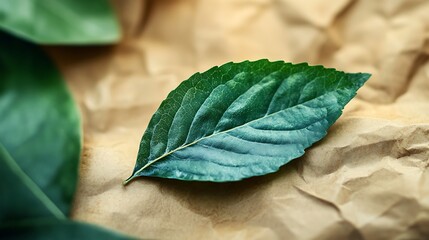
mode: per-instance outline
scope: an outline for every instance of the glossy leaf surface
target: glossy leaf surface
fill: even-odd
[[[141,142],[136,165],[133,174],[125,183],[138,176],[150,176],[186,180],[209,181],[234,181],[277,171],[279,167],[304,154],[304,149],[325,136],[328,129],[341,114],[344,107],[354,96],[370,75],[363,73],[350,74],[317,66],[260,60],[255,62],[229,63],[194,75],[169,94],[152,118]]]
[[[118,42],[120,35],[119,26],[108,0],[93,0],[89,1],[81,0],[63,0],[59,1],[55,0],[30,1],[26,0],[2,0],[0,3],[0,28],[20,37],[37,43],[52,44],[84,44],[107,43]]]

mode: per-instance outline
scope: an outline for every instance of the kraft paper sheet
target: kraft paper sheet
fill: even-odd
[[[73,218],[109,227],[140,238],[152,239],[429,239],[429,1],[421,0],[334,0],[330,1],[314,0],[159,0],[155,1],[117,0],[114,5],[120,17],[124,36],[119,45],[100,47],[52,47],[48,49],[63,73],[80,107],[84,123],[84,147],[81,161],[79,185],[74,205]],[[313,65],[321,64],[344,71],[373,73],[372,77],[345,109],[344,113],[329,131],[328,136],[306,151],[304,156],[283,167],[276,173],[232,183],[183,182],[156,178],[141,178],[124,188],[121,182],[129,176],[134,166],[140,140],[152,115],[169,92],[194,73],[231,61],[256,60],[262,58],[292,62],[308,62]]]

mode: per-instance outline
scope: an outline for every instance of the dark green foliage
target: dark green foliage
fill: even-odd
[[[136,165],[133,174],[125,183],[138,176],[149,176],[187,180],[225,182],[276,172],[281,166],[304,154],[304,149],[325,136],[329,127],[338,119],[344,107],[354,96],[370,75],[365,73],[346,73],[318,66],[260,60],[255,62],[229,63],[192,76],[169,94],[152,118],[141,142]]]

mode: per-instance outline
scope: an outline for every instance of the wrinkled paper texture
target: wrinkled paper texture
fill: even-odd
[[[424,239],[429,237],[429,0],[335,0],[331,1],[315,0],[166,0],[150,1],[116,0],[115,5],[123,26],[123,39],[119,45],[102,47],[54,47],[48,49],[63,73],[80,107],[84,122],[84,146],[80,170],[80,180],[74,205],[73,218],[106,226],[140,238],[154,239]],[[169,92],[195,72],[231,61],[256,60],[261,58],[318,64],[351,72],[370,72],[372,77],[345,109],[344,113],[329,131],[327,137],[306,151],[304,156],[283,167],[276,173],[232,183],[183,182],[156,178],[141,178],[124,187],[120,183],[130,175],[134,166],[140,140],[152,115]]]

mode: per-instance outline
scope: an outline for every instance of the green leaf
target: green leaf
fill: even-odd
[[[0,235],[6,239],[12,240],[16,240],[20,239],[25,240],[30,239],[34,240],[57,239],[65,240],[72,239],[76,240],[87,239],[117,240],[124,239],[132,239],[131,237],[127,237],[115,232],[95,226],[90,224],[67,220],[40,220],[38,221],[21,223],[11,227],[0,227]]]
[[[74,102],[61,77],[53,64],[38,47],[1,33],[0,34],[0,110],[0,175],[2,179],[0,183],[0,237],[10,239],[129,239],[129,238],[91,225],[67,220],[76,186],[78,166],[80,155],[81,143],[80,122]]]
[[[344,106],[355,96],[356,92],[371,75],[364,73],[346,73],[318,66],[260,60],[255,62],[229,63],[192,76],[168,95],[152,118],[140,144],[136,165],[132,175],[124,184],[139,176],[150,176],[185,180],[227,182],[278,171],[279,167],[304,154],[304,149],[325,136],[329,127],[338,119]]]
[[[81,0],[38,0],[34,1],[30,0],[0,0],[0,28],[22,38],[38,43],[49,44],[100,44],[117,42],[120,38],[119,27],[114,14],[108,0],[93,0],[89,1]]]
[[[47,195],[58,207],[64,215],[68,215],[76,186],[78,165],[81,146],[81,136],[80,121],[75,104],[62,78],[56,68],[47,56],[38,47],[0,33],[0,97],[0,142],[9,152],[23,170]]]
[[[32,180],[28,175],[24,173],[2,145],[0,143],[0,172],[2,179],[0,186],[2,197],[0,203],[0,237],[7,239],[131,239],[118,233],[112,232],[93,225],[68,220],[49,198]],[[39,164],[40,166],[49,167],[47,164]]]
[[[0,187],[2,195],[2,198],[0,202],[0,227],[2,227],[6,224],[8,224],[21,221],[23,219],[66,219],[66,216],[31,178],[31,177],[24,172],[10,155],[4,147],[0,143],[0,173],[2,177],[2,181],[0,181]]]

